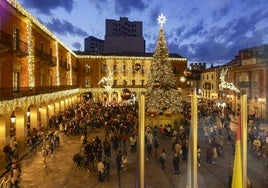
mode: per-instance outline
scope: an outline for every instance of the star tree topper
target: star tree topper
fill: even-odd
[[[160,23],[161,28],[164,24],[165,24],[167,20],[165,16],[161,13],[160,17],[159,15],[157,19],[158,23]]]

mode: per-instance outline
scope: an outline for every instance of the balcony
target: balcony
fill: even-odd
[[[0,53],[5,52],[12,49],[12,36],[8,34],[3,31],[0,31]]]
[[[28,47],[27,43],[21,40],[14,40],[14,38],[12,39],[13,44],[12,53],[16,55],[16,56],[21,58],[24,57],[28,56]]]
[[[72,86],[66,85],[64,86],[42,86],[30,88],[31,87],[22,87],[15,90],[12,88],[0,88],[0,101],[5,100],[11,100],[17,98],[42,94],[52,93],[55,92],[69,90],[78,88],[78,86]]]
[[[70,67],[68,63],[66,62],[68,61],[59,60],[59,64],[60,68],[68,71],[70,70]]]
[[[72,71],[74,72],[78,72],[78,68],[74,66],[73,68],[72,66]]]
[[[242,82],[238,82],[238,87],[243,88],[250,88],[252,86],[252,82],[250,81],[246,81]]]
[[[41,63],[46,64],[52,67],[55,67],[56,65],[56,57],[52,56],[52,55],[47,53],[40,49],[36,48],[34,50],[35,59],[40,61]]]

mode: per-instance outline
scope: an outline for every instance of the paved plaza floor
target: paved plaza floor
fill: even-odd
[[[89,172],[79,168],[72,161],[73,154],[80,151],[80,136],[67,136],[61,133],[60,140],[60,146],[56,148],[55,155],[47,158],[47,167],[43,168],[42,158],[39,150],[28,155],[21,161],[22,172],[21,175],[20,188],[105,188],[110,188],[114,187],[125,188],[135,188],[137,183],[137,178],[138,174],[137,169],[138,162],[137,155],[132,153],[128,152],[128,160],[127,169],[118,174],[115,163],[116,152],[112,151],[111,164],[111,173],[109,181],[103,182],[98,182],[98,174],[95,172]],[[187,184],[187,161],[181,161],[180,166],[181,172],[181,176],[174,176],[174,172],[172,164],[173,154],[171,147],[171,142],[170,138],[162,137],[160,139],[160,148],[165,148],[168,156],[166,163],[166,169],[162,170],[158,161],[158,157],[145,160],[145,184],[147,188],[163,188],[161,187],[184,188]],[[201,154],[201,165],[198,169],[198,188],[226,188],[228,180],[229,167],[233,162],[233,158],[231,145],[224,143],[224,150],[225,158],[218,158],[215,165],[206,163],[206,151],[208,144],[203,137],[199,137],[199,142],[202,151]],[[254,188],[261,188],[268,187],[268,167],[264,165],[264,161],[249,153],[248,158],[248,175]],[[97,134],[103,141],[104,135],[104,131],[91,133],[90,132],[88,140],[95,138]],[[3,165],[0,169],[3,170]],[[232,126],[236,126],[234,123]]]

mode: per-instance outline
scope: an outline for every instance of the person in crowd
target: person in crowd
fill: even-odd
[[[20,169],[17,163],[15,163],[11,165],[11,177],[12,187],[17,188],[19,188],[20,170]]]
[[[122,154],[121,150],[119,150],[116,158],[117,170],[119,172],[120,172],[122,164]]]
[[[136,137],[134,133],[132,133],[132,135],[130,137],[130,143],[131,149],[131,153],[135,153],[136,151],[136,145],[137,141]]]
[[[43,162],[43,167],[46,168],[47,166],[47,161],[46,163],[47,157],[47,156],[49,152],[45,147],[46,146],[42,146],[41,153],[42,158]]]
[[[158,155],[159,141],[157,136],[155,136],[154,141],[154,156],[157,157]]]
[[[166,168],[165,165],[165,161],[167,157],[166,153],[164,148],[163,148],[159,158],[159,161],[163,170]]]
[[[174,171],[174,175],[180,175],[180,168],[179,167],[180,163],[180,159],[178,154],[176,153],[175,152],[174,157],[172,163],[173,163]]]
[[[5,161],[8,163],[11,161],[12,149],[10,146],[10,144],[8,144],[4,146],[3,151],[5,155]]]
[[[102,160],[100,158],[97,164],[98,174],[99,172],[98,178],[99,182],[103,182],[104,180],[104,176],[103,178],[104,172],[104,164]]]
[[[105,159],[103,163],[104,163],[104,173],[107,181],[109,181],[110,171],[111,168],[110,161],[109,157],[105,157]]]
[[[49,144],[50,156],[53,157],[54,155],[55,143],[54,139],[51,139],[49,142]]]
[[[152,156],[152,152],[153,140],[153,136],[151,132],[152,131],[148,131],[146,137],[146,143],[147,155],[147,159],[151,158]]]
[[[11,188],[12,184],[11,179],[9,175],[5,175],[0,183],[0,188]]]
[[[127,167],[128,158],[126,153],[124,153],[122,157],[122,166],[121,164],[123,171],[126,171]]]
[[[207,149],[206,154],[207,163],[212,163],[213,151],[212,146],[211,146]]]

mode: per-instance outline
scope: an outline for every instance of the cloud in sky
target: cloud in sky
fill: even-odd
[[[87,32],[82,29],[82,28],[74,26],[74,25],[66,20],[63,19],[61,20],[57,18],[52,18],[50,21],[45,23],[46,26],[51,30],[56,33],[60,35],[67,36],[67,35],[71,36],[73,35],[75,36],[86,37],[88,36]]]
[[[62,8],[69,12],[72,11],[74,3],[74,0],[24,0],[26,1],[21,1],[23,6],[30,8],[32,8],[38,10],[40,13],[45,14],[51,15],[53,10],[57,9],[58,8]]]
[[[211,63],[221,63],[230,61],[240,50],[245,48],[264,44],[268,44],[268,8],[268,0],[238,0],[234,1],[230,0],[223,0],[219,1],[211,0],[192,1],[186,0],[171,0],[167,3],[160,0],[156,0],[152,3],[146,0],[139,0],[135,1],[131,0],[46,0],[42,1],[30,0],[19,0],[31,13],[37,17],[53,32],[60,35],[61,40],[72,48],[83,50],[84,40],[89,34],[103,39],[105,34],[105,19],[118,19],[123,16],[128,17],[130,21],[143,21],[143,34],[146,41],[146,52],[154,52],[157,38],[159,31],[159,24],[157,24],[157,16],[163,13],[167,18],[167,22],[164,26],[169,49],[169,52],[179,54],[191,61]]]

